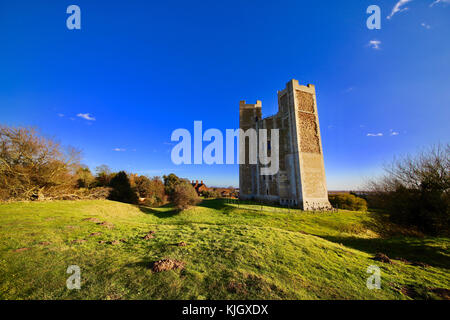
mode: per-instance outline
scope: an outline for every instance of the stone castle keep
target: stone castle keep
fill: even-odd
[[[278,203],[282,205],[299,207],[305,210],[321,210],[332,209],[328,199],[322,147],[314,85],[303,86],[299,84],[297,80],[290,80],[283,91],[278,91],[278,114],[262,119],[262,104],[260,100],[255,104],[248,104],[244,101],[240,101],[240,128],[245,131],[251,128],[256,129],[279,129],[279,170],[277,174],[272,176],[260,176],[260,164],[250,164],[246,159],[245,164],[240,164],[239,172],[240,197],[244,199],[254,199]],[[247,142],[244,149],[248,156],[249,147]]]

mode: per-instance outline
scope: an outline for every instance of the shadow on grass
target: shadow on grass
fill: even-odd
[[[412,237],[423,238],[425,235],[416,228],[414,227],[407,227],[398,225],[389,221],[389,218],[387,214],[380,211],[371,210],[366,214],[371,218],[362,222],[363,226],[367,229],[375,232],[384,238],[388,238],[397,236]]]
[[[202,202],[197,206],[202,207],[209,208],[217,210],[223,210],[229,208],[229,207],[224,199],[203,199]]]
[[[230,206],[229,200],[225,199],[204,199],[201,203],[196,206],[200,207],[207,208],[219,211],[223,214],[228,214],[237,209],[235,207],[231,205]]]
[[[155,208],[144,206],[138,206],[139,209],[144,213],[153,215],[159,218],[168,218],[173,217],[179,214],[181,212],[170,205],[165,205],[157,208]],[[159,210],[157,209],[162,209],[160,208],[168,209],[166,210]]]
[[[388,257],[396,260],[402,258],[412,262],[421,262],[431,266],[448,269],[450,269],[450,263],[449,258],[445,253],[446,249],[446,245],[441,242],[439,238],[413,238],[397,237],[388,239],[384,238],[368,239],[352,237],[320,236],[321,238],[374,255],[379,252],[387,255]]]

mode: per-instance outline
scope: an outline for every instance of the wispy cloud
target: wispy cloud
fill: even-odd
[[[431,28],[430,25],[427,24],[423,22],[424,23],[420,23],[422,24],[420,25],[426,29],[430,29]]]
[[[433,7],[434,5],[441,4],[450,4],[450,0],[435,0],[434,2],[430,4],[430,7]]]
[[[393,136],[398,136],[400,133],[396,131],[395,132],[392,128],[390,131],[390,135]]]
[[[113,151],[120,152],[124,152],[127,150],[123,148],[114,148]]]
[[[367,136],[370,137],[380,137],[384,135],[381,133],[368,133]]]
[[[368,47],[369,45],[372,49],[379,50],[380,48],[381,41],[377,40],[373,40],[369,41]]]
[[[349,93],[353,91],[354,89],[354,87],[349,87],[343,91],[345,92],[343,93]]]
[[[95,117],[94,117],[89,113],[81,113],[77,114],[77,117],[79,117],[89,121],[94,121],[96,120]]]
[[[59,116],[57,117],[64,117],[64,114],[60,113],[56,114]]]
[[[392,10],[391,14],[387,17],[387,19],[391,19],[394,15],[400,12],[408,10],[410,8],[404,7],[407,3],[408,3],[412,1],[413,0],[399,0],[395,5]]]

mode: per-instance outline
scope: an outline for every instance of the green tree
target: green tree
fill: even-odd
[[[112,178],[110,182],[110,186],[112,189],[109,198],[111,200],[128,203],[135,204],[139,201],[135,190],[131,189],[130,181],[126,172],[120,171]]]
[[[145,198],[145,203],[150,206],[158,206],[164,204],[166,201],[165,187],[160,177],[155,177],[151,178],[151,179],[145,176],[139,176],[134,179],[136,186],[136,190],[141,198]]]
[[[175,174],[171,173],[171,174],[163,176],[165,191],[166,194],[172,202],[176,186],[180,184],[182,180],[177,176]]]

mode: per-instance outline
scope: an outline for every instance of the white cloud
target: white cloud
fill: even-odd
[[[431,5],[430,3],[430,7],[433,7],[434,5],[441,4],[450,4],[450,0],[435,0]]]
[[[119,148],[114,148],[113,151],[120,152],[125,152],[126,150],[127,149]]]
[[[380,137],[384,135],[381,133],[375,133],[377,134],[372,133],[368,133],[367,136],[370,137]]]
[[[60,117],[64,117],[64,114],[60,113],[58,113],[59,118]]]
[[[376,50],[380,49],[380,47],[381,41],[377,40],[370,40],[368,46],[369,46],[374,49]]]
[[[420,25],[426,29],[430,29],[431,28],[430,25],[427,24],[423,22],[424,23],[420,23],[422,24]]]
[[[392,10],[391,14],[387,17],[387,19],[391,19],[394,15],[400,12],[408,10],[408,8],[407,7],[403,8],[402,7],[406,4],[412,1],[413,0],[399,0],[395,5]]]
[[[392,129],[390,129],[390,134],[391,136],[395,136],[399,135],[399,132],[395,131]]]
[[[95,121],[96,119],[91,115],[89,114],[91,113],[84,113],[86,114],[80,113],[76,115],[78,116],[76,117],[79,117],[89,121]]]

